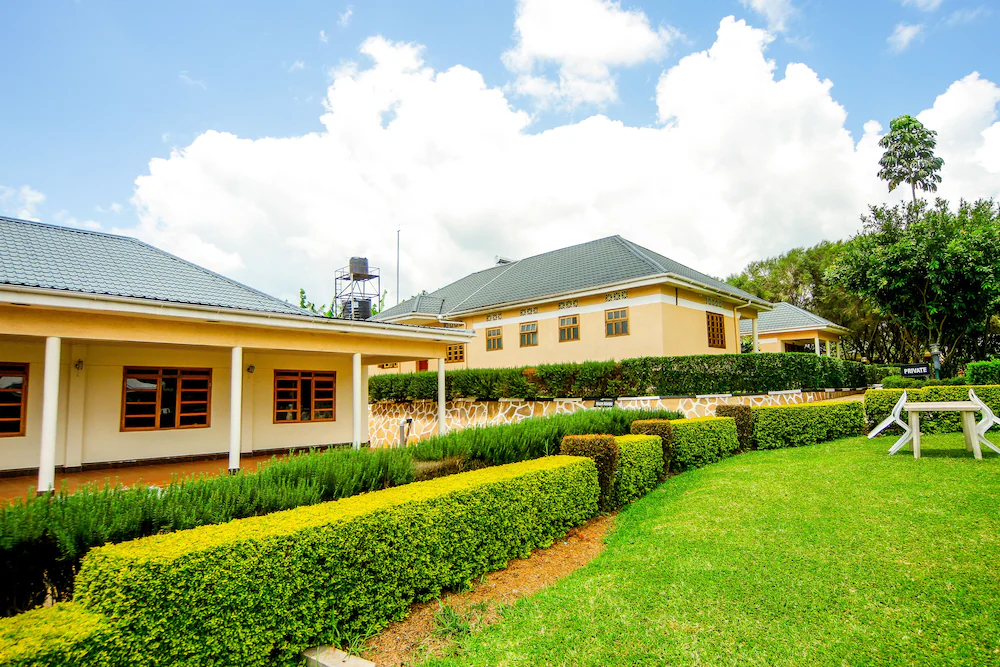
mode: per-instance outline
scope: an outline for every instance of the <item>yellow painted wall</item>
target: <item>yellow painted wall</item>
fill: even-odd
[[[493,328],[495,321],[488,321],[486,313],[473,315],[464,320],[465,327],[476,330],[476,337],[467,344],[465,363],[446,365],[447,371],[458,368],[511,367],[554,363],[617,359],[647,356],[666,356],[739,352],[738,324],[731,305],[711,309],[723,315],[726,331],[726,348],[709,348],[705,297],[690,291],[659,285],[628,290],[628,300],[608,302],[603,294],[578,299],[578,306],[559,311],[557,301],[539,305],[537,315],[521,314],[521,309],[500,310],[488,315],[502,317],[495,323],[503,329],[503,349],[486,351],[486,328]],[[628,306],[630,335],[607,338],[605,332],[605,311]],[[560,342],[558,336],[558,317],[580,314],[580,341]],[[520,348],[520,323],[537,320],[539,345]],[[416,362],[400,362],[398,369],[372,369],[372,374],[415,372]],[[436,363],[432,361],[427,370],[436,370]],[[743,316],[756,316],[752,311]]]
[[[760,347],[762,352],[785,352],[784,342],[788,342],[800,345],[804,343],[812,343],[817,335],[825,342],[833,341],[839,345],[841,336],[823,331],[797,331],[793,332],[779,332],[763,334],[758,333],[758,337],[761,341]],[[832,354],[836,356],[836,346],[832,349]],[[823,355],[826,354],[824,345]]]
[[[229,450],[230,350],[222,348],[98,343],[64,343],[62,350],[56,465],[76,466],[92,463],[223,453]],[[243,452],[303,446],[351,442],[352,436],[351,356],[345,355],[247,350],[243,359]],[[120,427],[123,375],[124,366],[195,367],[212,369],[211,426],[203,428],[121,432]],[[36,468],[39,462],[44,362],[44,339],[0,339],[0,362],[29,363],[27,426],[24,437],[0,437],[0,470]],[[291,370],[336,370],[336,421],[295,424],[273,424],[273,373],[275,368]],[[367,440],[367,370],[362,366],[362,440]],[[78,359],[84,360],[83,371],[72,367]],[[251,363],[256,367],[253,375],[245,371]]]

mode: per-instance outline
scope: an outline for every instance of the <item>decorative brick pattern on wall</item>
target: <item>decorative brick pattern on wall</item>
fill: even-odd
[[[593,409],[593,400],[559,399],[540,401],[516,400],[482,401],[460,399],[446,403],[448,429],[516,423],[528,418],[570,413],[585,409]],[[722,404],[739,404],[755,406],[767,406],[808,403],[862,393],[857,391],[837,391],[833,392],[798,392],[743,396],[667,397],[641,397],[619,398],[615,405],[628,409],[654,409],[677,410],[689,418],[714,415],[716,406]],[[414,420],[410,430],[410,443],[437,433],[437,402],[429,400],[418,400],[410,402],[378,402],[369,405],[369,427],[370,441],[373,446],[388,446],[398,443],[400,419],[409,417]]]

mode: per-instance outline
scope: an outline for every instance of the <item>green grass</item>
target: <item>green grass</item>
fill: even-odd
[[[589,565],[551,587],[506,610],[503,621],[460,641],[456,657],[427,662],[434,665],[743,665],[1000,665],[1000,456],[990,453],[980,462],[965,452],[961,434],[923,437],[921,461],[908,454],[885,455],[893,440],[858,438],[794,449],[753,452],[672,478],[618,515],[605,551]]]

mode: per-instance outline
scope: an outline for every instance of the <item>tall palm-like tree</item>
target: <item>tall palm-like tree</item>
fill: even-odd
[[[906,114],[892,120],[890,130],[878,143],[885,151],[880,162],[879,178],[887,182],[890,192],[902,183],[910,184],[914,204],[917,188],[925,192],[934,192],[942,179],[939,173],[944,163],[942,158],[933,155],[936,144],[936,132],[925,127],[920,121]]]

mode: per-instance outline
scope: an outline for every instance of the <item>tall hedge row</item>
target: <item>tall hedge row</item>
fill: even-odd
[[[442,590],[462,588],[480,574],[505,567],[510,559],[527,557],[533,549],[544,546],[597,513],[598,491],[596,467],[590,459],[557,456],[450,476],[332,502],[93,549],[85,558],[77,580],[78,604],[105,616],[116,631],[103,650],[142,665],[297,665],[300,652],[311,646],[334,644],[346,634],[374,632],[405,616],[411,602],[436,598]]]
[[[1000,360],[986,361],[970,362],[966,367],[966,374],[969,384],[982,385],[996,385],[1000,384]]]
[[[497,369],[470,369],[450,371],[446,373],[446,395],[448,399],[475,398],[480,400],[620,396],[684,396],[719,393],[749,394],[798,389],[817,389],[868,386],[868,366],[860,363],[806,353],[759,353],[636,358],[619,361],[549,364],[532,367]],[[437,372],[424,373],[375,375],[369,378],[369,401],[429,400],[437,397]]]

